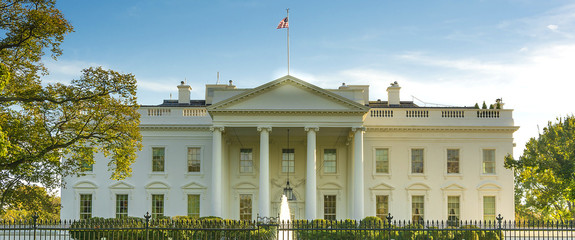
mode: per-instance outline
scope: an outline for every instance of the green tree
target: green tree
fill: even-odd
[[[549,122],[547,127],[543,129],[543,133],[536,138],[531,138],[526,145],[523,155],[517,160],[508,155],[505,160],[505,167],[514,169],[515,176],[517,213],[522,217],[529,218],[534,217],[546,219],[554,218],[559,219],[572,219],[575,215],[575,116],[569,116],[562,119],[557,119],[556,123]]]
[[[49,52],[54,59],[62,54],[60,45],[66,35],[73,31],[72,27],[55,6],[55,0],[1,0],[0,5],[0,29],[5,35],[0,40],[0,150],[0,212],[4,211],[6,205],[14,201],[19,191],[22,187],[37,183],[49,189],[59,187],[63,176],[80,173],[83,165],[93,163],[93,153],[100,152],[111,160],[108,165],[112,173],[111,178],[120,179],[130,175],[130,165],[135,161],[135,152],[141,149],[141,137],[138,129],[139,121],[138,106],[136,102],[136,78],[131,74],[123,74],[99,67],[85,69],[79,79],[73,80],[68,84],[58,83],[42,83],[41,78],[48,73],[41,60],[45,53]]]
[[[45,220],[56,220],[60,219],[60,197],[59,197],[52,193],[47,192],[45,188],[39,186],[32,185],[28,186],[21,186],[13,191],[15,193],[10,195],[10,201],[8,201],[7,210],[2,214],[0,214],[0,219],[23,220],[30,220],[34,214],[38,214],[39,218]]]

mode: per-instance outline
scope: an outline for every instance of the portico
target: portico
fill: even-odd
[[[323,198],[322,189],[326,190],[339,199],[336,211],[339,218],[362,218],[364,193],[363,178],[363,117],[368,110],[365,106],[292,77],[284,77],[206,108],[213,119],[213,125],[222,127],[213,128],[213,165],[212,183],[214,187],[211,194],[212,212],[215,216],[222,216],[220,211],[227,206],[233,208],[239,204],[221,202],[222,194],[215,192],[227,185],[232,199],[239,199],[242,193],[253,193],[253,204],[260,216],[276,216],[282,188],[286,183],[288,172],[298,200],[292,204],[295,217],[302,219],[317,219],[324,213],[318,209],[318,197]],[[243,172],[239,165],[242,151],[251,152],[254,166],[253,172]],[[329,149],[330,155],[335,155],[335,159],[331,160],[328,172],[323,169],[324,149]],[[287,149],[287,128],[291,130],[291,151]],[[284,157],[293,154],[293,163]],[[228,208],[226,212],[239,212]],[[224,184],[225,175],[229,183]],[[257,159],[252,155],[259,152]],[[348,194],[354,197],[348,199]]]

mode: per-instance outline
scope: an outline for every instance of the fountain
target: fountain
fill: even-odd
[[[288,228],[291,224],[291,215],[288,200],[286,196],[287,195],[282,195],[281,200],[279,222],[280,223],[279,228],[284,229]],[[279,230],[278,235],[278,240],[292,240],[292,231]]]

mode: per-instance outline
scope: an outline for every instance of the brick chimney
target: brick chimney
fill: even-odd
[[[398,84],[396,80],[395,82],[390,84],[391,85],[387,88],[388,96],[388,105],[391,106],[399,106],[400,104],[400,91],[401,87]]]
[[[193,89],[188,85],[183,82],[185,81],[181,81],[181,84],[177,86],[179,91],[178,98],[178,103],[180,104],[184,103],[186,104],[190,104],[190,91]]]

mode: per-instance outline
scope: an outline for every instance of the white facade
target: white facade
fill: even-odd
[[[298,219],[332,218],[341,219],[361,219],[367,216],[375,216],[378,206],[382,214],[389,213],[397,220],[411,220],[420,215],[424,220],[448,220],[454,213],[457,219],[470,220],[491,219],[494,212],[512,220],[514,215],[513,173],[503,166],[504,157],[513,151],[513,132],[519,128],[513,125],[512,110],[504,109],[484,110],[468,108],[441,108],[419,107],[410,102],[399,101],[399,87],[396,83],[388,88],[389,101],[369,101],[369,87],[365,85],[344,85],[336,89],[323,89],[291,76],[286,76],[252,89],[238,89],[232,85],[206,85],[206,100],[189,100],[189,86],[179,85],[180,96],[178,100],[166,100],[162,105],[141,107],[141,132],[143,136],[143,148],[132,168],[132,177],[119,181],[109,180],[108,160],[98,155],[92,171],[81,177],[68,177],[62,192],[62,219],[78,219],[83,215],[114,218],[118,210],[119,194],[128,199],[119,204],[127,208],[127,215],[141,217],[147,212],[159,212],[166,216],[188,215],[189,211],[199,211],[199,216],[217,216],[235,219],[277,215],[282,191],[286,184],[290,162],[281,158],[294,152],[294,166],[288,177],[297,199],[291,202],[292,214]],[[153,170],[153,159],[163,159],[163,171]],[[200,202],[189,208],[188,198]],[[377,90],[376,94],[385,94],[383,90]],[[289,130],[289,151],[287,136]]]

